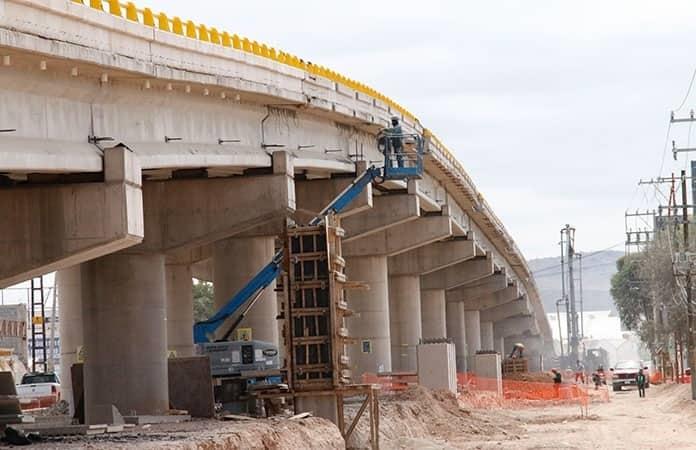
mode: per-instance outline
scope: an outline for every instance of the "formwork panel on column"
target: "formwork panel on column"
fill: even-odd
[[[348,311],[345,304],[342,283],[345,279],[343,274],[344,262],[340,255],[340,240],[341,232],[334,222],[327,220],[326,225],[297,227],[288,230],[286,246],[287,264],[287,323],[288,327],[286,339],[291,359],[289,368],[290,380],[295,391],[308,391],[332,389],[348,382],[349,376],[344,367],[346,362],[344,337],[346,333],[343,318]]]

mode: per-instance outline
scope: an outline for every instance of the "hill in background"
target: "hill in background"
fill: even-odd
[[[610,292],[610,281],[612,276],[616,271],[616,261],[625,253],[620,251],[604,251],[596,253],[588,252],[581,252],[585,255],[583,259],[583,293],[584,307],[585,311],[596,310],[607,310],[616,311]],[[534,275],[546,312],[551,313],[556,311],[555,301],[561,297],[561,279],[560,256],[534,259],[527,261]],[[579,303],[579,289],[576,285],[576,297]]]

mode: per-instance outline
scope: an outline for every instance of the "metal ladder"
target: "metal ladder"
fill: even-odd
[[[44,295],[43,276],[32,278],[30,293],[31,333],[31,344],[32,372],[47,372],[47,358],[46,333],[45,314]],[[42,370],[37,370],[38,366]]]

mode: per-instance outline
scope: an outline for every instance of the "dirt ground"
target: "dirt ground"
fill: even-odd
[[[397,395],[384,396],[380,401],[380,449],[600,449],[696,449],[696,403],[690,400],[690,387],[686,385],[653,386],[647,390],[647,398],[639,398],[635,389],[611,394],[610,403],[590,403],[587,416],[581,416],[579,406],[561,406],[502,408],[496,406],[486,409],[468,407],[460,402],[450,393],[430,391],[417,387]],[[299,420],[277,419],[229,422],[201,421],[138,428],[124,433],[91,437],[76,437],[37,444],[37,448],[82,448],[105,449],[129,448],[156,449],[325,449],[345,448],[337,427],[325,420],[311,417]],[[363,420],[348,443],[348,448],[367,448],[368,424]],[[357,410],[359,404],[346,406]]]
[[[589,416],[584,418],[579,415],[579,407],[557,406],[546,408],[527,408],[514,411],[500,411],[507,420],[518,420],[524,431],[518,441],[485,439],[474,442],[467,442],[453,448],[500,449],[690,449],[696,448],[696,403],[689,401],[690,389],[687,385],[653,386],[647,390],[646,398],[639,398],[636,389],[612,393],[610,403],[589,405]]]

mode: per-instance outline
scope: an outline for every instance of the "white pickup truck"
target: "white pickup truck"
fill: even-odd
[[[27,373],[22,378],[21,383],[16,386],[17,394],[22,410],[50,407],[60,401],[60,382],[58,376],[53,373]]]

